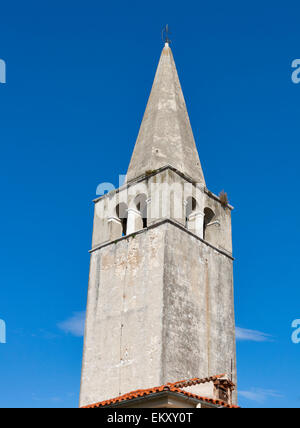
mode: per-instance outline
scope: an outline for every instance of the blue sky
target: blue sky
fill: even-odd
[[[240,405],[247,407],[300,407],[299,366],[300,345],[291,343],[292,321],[300,318],[299,265],[299,226],[300,86],[291,82],[291,62],[300,56],[299,1],[226,1],[204,2],[194,1],[108,2],[90,1],[29,1],[2,2],[0,17],[0,58],[7,63],[7,85],[0,84],[1,266],[0,315],[7,327],[7,344],[0,344],[0,407],[78,407],[82,350],[81,326],[86,302],[94,197],[98,183],[107,182],[118,183],[118,175],[126,172],[162,47],[160,31],[163,25],[170,24],[173,52],[179,73],[208,187],[215,193],[226,190],[235,209],[233,217],[236,317],[239,339],[237,347]]]

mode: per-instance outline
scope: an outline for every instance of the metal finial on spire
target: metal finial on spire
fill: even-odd
[[[163,28],[162,33],[162,40],[166,43],[170,44],[171,42],[171,40],[169,38],[169,33],[170,35],[169,28],[168,24]]]

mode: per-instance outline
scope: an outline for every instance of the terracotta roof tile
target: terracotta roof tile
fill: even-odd
[[[225,376],[223,375],[218,375],[202,379],[198,378],[187,380],[185,380],[173,383],[168,383],[164,385],[157,387],[146,389],[142,389],[131,392],[112,399],[107,400],[97,403],[82,407],[85,408],[99,408],[119,403],[123,401],[127,401],[131,400],[135,398],[139,398],[164,391],[168,391],[184,395],[188,397],[192,398],[212,404],[217,405],[228,408],[238,408],[240,406],[230,405],[223,401],[211,398],[199,396],[199,395],[188,392],[180,388],[208,382],[213,382]]]

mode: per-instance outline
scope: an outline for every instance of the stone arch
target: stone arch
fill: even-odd
[[[147,208],[147,200],[148,198],[146,194],[145,193],[141,193],[137,195],[134,200],[135,208],[140,214],[141,219],[143,228],[147,228],[147,221],[148,217]]]
[[[129,235],[141,230],[147,227],[147,203],[148,199],[147,194],[148,193],[136,191],[131,195],[130,202],[128,210],[128,214],[127,233]]]
[[[204,210],[204,221],[203,234],[203,238],[205,239],[209,238],[207,231],[208,226],[210,225],[215,217],[215,215],[214,211],[210,208],[206,207]]]
[[[122,228],[122,236],[126,236],[127,232],[128,211],[128,207],[126,203],[122,202],[116,206],[116,215],[119,220],[120,220]]]
[[[191,215],[197,211],[198,205],[198,204],[195,198],[191,196],[190,196],[186,199],[185,218],[185,224],[188,229]]]
[[[194,196],[190,196],[186,199],[185,204],[185,225],[187,229],[202,239],[203,237],[203,217],[204,215],[201,209],[197,200]]]

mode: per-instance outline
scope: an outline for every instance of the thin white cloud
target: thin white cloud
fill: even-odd
[[[272,342],[274,338],[270,335],[266,333],[255,330],[246,329],[238,327],[236,327],[236,339],[240,341],[244,341],[263,342]]]
[[[239,396],[243,397],[251,401],[254,401],[260,403],[264,403],[267,399],[272,398],[280,398],[284,397],[277,391],[267,389],[255,388],[251,388],[251,389],[247,391],[243,391],[243,390],[238,392]]]
[[[83,337],[84,333],[85,321],[85,313],[84,311],[82,312],[75,312],[72,317],[58,324],[58,328],[68,334],[72,334],[74,336],[79,337]]]

